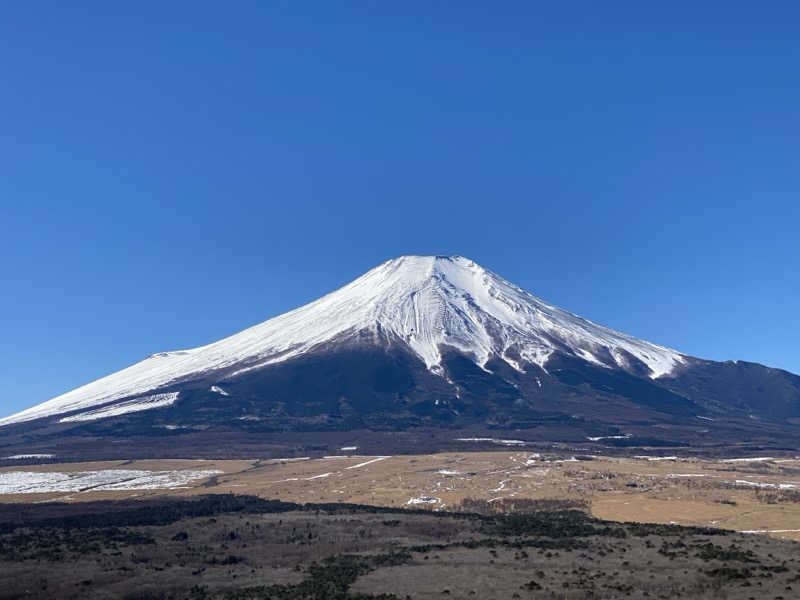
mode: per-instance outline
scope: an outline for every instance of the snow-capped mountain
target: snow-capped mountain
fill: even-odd
[[[744,362],[720,363],[705,361],[598,325],[543,301],[470,260],[459,256],[404,256],[383,263],[338,290],[311,303],[204,347],[155,354],[136,364],[26,410],[0,420],[0,426],[75,428],[104,435],[103,423],[127,435],[234,427],[252,432],[450,427],[527,428],[556,423],[563,429],[619,426],[624,422],[696,425],[730,417],[784,422],[800,418],[800,378],[786,372]]]
[[[2,425],[91,408],[124,398],[142,395],[142,399],[127,402],[116,410],[86,412],[86,417],[97,418],[172,404],[177,395],[155,393],[159,388],[210,372],[224,372],[229,377],[295,358],[329,343],[364,339],[376,344],[403,343],[434,373],[441,372],[442,346],[460,349],[482,367],[492,357],[499,357],[521,372],[531,363],[544,368],[553,352],[568,354],[602,366],[631,370],[645,364],[648,376],[655,378],[668,374],[686,361],[680,353],[603,327],[547,303],[470,260],[460,256],[403,256],[383,263],[342,288],[311,303],[209,345],[186,350],[158,353],[136,364],[29,409],[0,420]],[[64,420],[86,420],[80,414]]]

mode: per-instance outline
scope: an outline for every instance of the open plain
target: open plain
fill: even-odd
[[[256,460],[155,460],[78,463],[18,464],[0,467],[0,503],[70,502],[226,493],[243,494],[298,503],[344,502],[391,507],[425,508],[436,511],[470,511],[472,501],[482,501],[499,512],[513,512],[514,506],[527,499],[565,502],[601,519],[715,527],[738,531],[766,533],[776,537],[800,540],[800,458],[759,456],[709,460],[671,456],[616,457],[597,455],[544,454],[516,450],[388,456],[361,456],[352,452],[328,457]]]

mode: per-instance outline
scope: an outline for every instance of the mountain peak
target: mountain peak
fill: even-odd
[[[386,274],[395,273],[400,276],[412,279],[417,279],[440,275],[451,269],[477,270],[486,271],[485,269],[473,261],[460,255],[404,255],[386,261],[365,274],[366,276],[373,271]]]
[[[553,351],[564,352],[603,366],[633,368],[632,362],[640,361],[654,378],[668,373],[683,359],[679,353],[603,327],[545,302],[464,256],[402,256],[382,264],[320,302],[335,295],[352,296],[353,307],[366,300],[369,304],[368,311],[375,321],[404,340],[425,362],[430,369],[441,361],[440,347],[445,344],[472,356],[476,363],[483,365],[493,356],[501,358],[519,370],[524,370],[524,362],[544,366]]]

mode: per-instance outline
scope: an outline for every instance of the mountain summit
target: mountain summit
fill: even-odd
[[[720,363],[706,361],[603,327],[541,300],[467,258],[459,256],[402,256],[381,264],[345,286],[313,302],[214,343],[197,348],[155,354],[134,365],[0,421],[0,425],[83,427],[96,435],[106,422],[129,435],[156,430],[235,428],[267,432],[300,430],[405,429],[425,426],[527,428],[563,421],[562,426],[604,422],[616,428],[631,420],[640,423],[708,423],[720,417],[785,422],[800,417],[800,377],[749,363]]]

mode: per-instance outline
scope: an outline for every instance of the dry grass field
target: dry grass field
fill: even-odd
[[[800,459],[757,457],[707,461],[695,458],[543,455],[520,451],[499,451],[421,455],[377,456],[348,455],[309,459],[231,460],[157,460],[8,466],[0,468],[0,503],[62,502],[225,493],[245,494],[300,503],[343,502],[384,506],[460,510],[469,499],[481,499],[502,508],[512,499],[560,499],[587,507],[594,517],[611,520],[707,526],[743,531],[764,532],[777,537],[800,540]],[[110,470],[130,474],[120,483],[100,485],[95,479]],[[36,477],[49,477],[69,473],[68,485],[50,479],[41,484]],[[24,472],[26,493],[14,481]]]
[[[333,503],[301,505],[226,494],[212,494],[179,500],[162,498],[114,503],[84,502],[65,504],[7,505],[0,507],[0,599],[129,600],[431,600],[449,598],[552,600],[675,600],[687,598],[699,600],[789,600],[800,587],[800,545],[793,542],[715,529],[602,521],[575,510],[540,510],[546,503],[528,503],[529,512],[511,515],[465,514]]]

